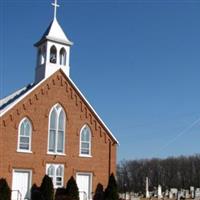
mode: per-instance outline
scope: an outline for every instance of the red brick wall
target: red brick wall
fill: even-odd
[[[70,83],[64,76],[61,71],[58,71],[28,95],[21,101],[4,115],[1,117],[0,124],[0,177],[5,177],[11,188],[12,178],[12,168],[28,169],[32,169],[33,173],[33,178],[32,182],[40,185],[41,180],[45,173],[47,163],[59,163],[64,164],[65,179],[64,184],[68,180],[71,175],[75,176],[76,172],[93,172],[93,192],[94,192],[97,184],[100,183],[106,186],[108,180],[109,166],[111,166],[110,172],[115,172],[116,164],[116,142],[110,137],[105,128],[77,92]],[[47,154],[48,136],[48,119],[50,110],[57,102],[63,107],[66,112],[67,118],[66,122],[67,124],[65,132],[65,150],[66,156],[55,156]],[[32,137],[32,153],[21,153],[17,152],[18,128],[19,123],[24,117],[28,117],[31,121],[33,126]],[[92,158],[85,158],[79,157],[79,134],[80,130],[84,124],[88,124],[92,132]],[[109,141],[111,144],[111,160],[109,164]]]

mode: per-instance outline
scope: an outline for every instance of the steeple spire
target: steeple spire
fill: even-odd
[[[57,4],[57,0],[54,0],[54,4],[53,2],[52,5],[54,8],[54,19],[58,18],[57,17],[57,8],[61,6]]]
[[[56,71],[60,69],[68,76],[70,75],[70,49],[73,43],[68,39],[59,23],[58,24],[57,15],[57,8],[60,6],[57,4],[57,0],[53,0],[55,1],[52,4],[54,8],[54,18],[45,32],[42,37],[35,45],[38,50],[36,68],[35,79],[35,83],[39,82],[43,79],[48,77],[54,73]]]

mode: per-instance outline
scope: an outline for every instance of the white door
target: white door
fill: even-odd
[[[87,173],[77,173],[76,178],[77,185],[79,189],[79,194],[80,200],[90,200],[91,198],[91,192],[92,182],[91,178],[92,178],[91,174]]]
[[[30,199],[30,191],[31,171],[19,170],[13,170],[12,187],[12,200],[19,200]]]

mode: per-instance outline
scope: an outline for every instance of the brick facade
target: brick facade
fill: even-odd
[[[32,184],[35,183],[39,186],[46,171],[46,164],[51,163],[58,163],[64,165],[64,186],[71,175],[75,176],[77,172],[89,172],[93,174],[92,185],[92,192],[94,192],[98,183],[103,184],[106,188],[109,174],[116,171],[116,149],[117,143],[101,121],[74,86],[61,70],[59,70],[40,84],[0,118],[0,177],[5,177],[12,189],[12,169],[28,169],[32,170]],[[51,155],[47,154],[48,138],[48,129],[49,113],[51,109],[57,102],[65,109],[66,117],[65,140],[65,155]],[[32,153],[23,153],[17,152],[18,132],[18,128],[20,121],[26,116],[32,123],[32,139],[31,146]],[[92,157],[80,157],[79,155],[80,129],[86,124],[89,126],[92,132],[92,142],[91,153]]]

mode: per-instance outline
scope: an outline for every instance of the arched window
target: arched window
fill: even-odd
[[[53,180],[53,178],[55,173],[55,169],[53,165],[50,165],[47,170],[47,173],[50,178],[52,178],[52,182]]]
[[[19,125],[18,136],[18,151],[23,151],[30,152],[31,150],[31,141],[32,131],[32,127],[30,122],[27,118],[23,118],[25,119],[22,119]]]
[[[38,65],[41,65],[45,63],[45,48],[43,47],[44,48],[40,48],[38,52]]]
[[[52,46],[50,50],[50,62],[56,64],[57,62],[57,51],[55,46]]]
[[[66,65],[66,51],[63,47],[60,51],[60,65]]]
[[[58,104],[56,104],[51,110],[49,117],[49,137],[48,148],[48,152],[53,153],[64,153],[64,149],[65,131],[65,113],[62,107]]]
[[[91,156],[91,132],[90,128],[86,125],[84,125],[81,130],[80,133],[80,155],[83,156]]]
[[[58,186],[62,186],[63,184],[63,167],[61,165],[57,168],[56,173],[56,185]]]
[[[64,166],[61,164],[47,164],[46,168],[46,172],[47,174],[52,180],[54,187],[55,188],[61,187],[63,186],[64,178]]]

